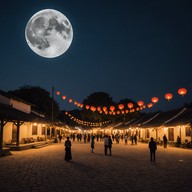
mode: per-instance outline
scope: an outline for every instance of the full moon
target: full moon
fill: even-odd
[[[69,47],[70,47],[73,37],[73,31],[72,26],[70,22],[65,15],[64,15],[58,11],[51,9],[44,9],[34,14],[29,20],[26,26],[25,31],[25,38],[30,48],[37,54],[43,57],[50,58],[58,57],[59,56],[66,52]]]

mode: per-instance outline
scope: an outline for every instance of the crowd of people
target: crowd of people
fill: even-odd
[[[104,141],[106,135],[110,135],[108,134],[103,134],[105,133],[100,134],[96,134],[84,133],[85,134],[80,133],[74,134],[76,133],[71,133],[69,136],[69,137],[73,142],[77,141],[78,142],[82,142],[87,143],[91,142],[92,137],[94,136],[94,140],[98,142],[99,141]],[[135,145],[133,144],[137,145],[137,143],[138,137],[136,133],[131,135],[131,134],[126,133],[124,134],[117,133],[115,134],[111,134],[111,136],[110,136],[113,142],[117,144],[121,142],[125,142],[123,143],[128,144],[130,140],[130,144]],[[58,139],[60,143],[61,141],[61,139],[65,139],[65,136],[58,135]]]
[[[118,144],[121,142],[120,141],[125,143],[125,145],[127,145],[129,140],[131,145],[137,145],[137,134],[130,135],[126,134],[125,135],[115,134],[110,135],[106,134],[102,135],[104,134],[82,134],[78,133],[80,134],[72,134],[69,136],[67,136],[67,138],[65,142],[64,141],[65,151],[65,160],[67,161],[72,160],[71,149],[72,144],[71,143],[70,138],[73,142],[75,141],[79,142],[90,143],[91,150],[92,154],[94,152],[95,144],[95,140],[100,141],[102,141],[104,144],[104,155],[112,155],[112,144],[114,143]],[[148,145],[150,152],[150,160],[155,162],[156,160],[156,153],[158,141],[159,140],[155,141],[154,140],[152,136],[151,138]],[[164,148],[167,148],[168,140],[166,135],[165,133],[162,139]],[[177,143],[178,147],[181,143],[181,140],[179,136],[177,138]],[[60,143],[62,138],[60,135],[59,137]]]

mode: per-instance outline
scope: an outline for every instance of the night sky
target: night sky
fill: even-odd
[[[192,0],[78,0],[0,0],[0,21],[1,25],[0,36],[1,47],[0,58],[0,89],[4,91],[14,90],[25,85],[38,86],[50,92],[51,95],[52,86],[68,98],[81,102],[88,96],[94,92],[106,92],[117,102],[122,99],[128,98],[135,101],[142,100],[147,104],[151,102],[151,98],[155,96],[159,97],[159,103],[154,106],[153,110],[162,110],[173,109],[192,102]],[[67,51],[59,57],[49,59],[40,56],[34,53],[27,44],[25,38],[25,28],[28,21],[34,14],[43,9],[54,9],[59,11],[65,15],[71,23],[73,28],[73,40],[71,45]],[[61,110],[70,110],[78,107],[55,95],[55,99],[59,102]],[[188,92],[184,97],[178,95],[177,90],[184,86]],[[168,102],[163,96],[168,92],[173,93],[173,99]]]

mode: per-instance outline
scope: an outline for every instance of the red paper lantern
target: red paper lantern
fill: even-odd
[[[104,112],[107,110],[107,107],[105,106],[102,108]]]
[[[153,107],[153,103],[150,103],[146,106],[149,108]]]
[[[70,104],[72,101],[71,97],[69,100]]]
[[[105,112],[106,116],[108,113],[107,109]]]
[[[65,94],[64,96],[63,94],[62,99],[65,100],[66,98]]]
[[[180,88],[179,90],[178,88],[178,93],[179,95],[184,96],[187,92],[188,91],[184,88]]]
[[[159,101],[158,97],[153,97],[151,100],[154,104],[158,102]]]
[[[115,110],[115,107],[114,106],[110,106],[110,110],[113,111]]]
[[[58,95],[60,95],[60,92],[58,91],[55,93]]]
[[[137,103],[140,107],[144,105],[144,102],[142,101],[138,101]]]
[[[93,106],[92,105],[90,109],[91,109],[93,112],[97,109]]]
[[[120,110],[124,109],[124,105],[123,104],[119,104],[118,107]]]
[[[174,96],[170,93],[166,93],[165,96],[165,100],[166,98],[169,102],[173,97]]]
[[[128,103],[127,105],[129,109],[133,108],[133,103]]]

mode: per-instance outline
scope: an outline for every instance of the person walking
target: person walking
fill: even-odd
[[[136,146],[137,144],[137,134],[135,134],[134,137],[134,142]]]
[[[91,152],[93,153],[94,148],[95,144],[95,140],[94,142],[95,137],[93,136],[92,135],[91,142]]]
[[[155,163],[156,159],[156,153],[157,147],[156,143],[153,139],[153,137],[151,137],[151,141],[149,142],[150,156],[151,162],[154,161]]]
[[[128,143],[128,135],[126,133],[124,137],[125,145],[129,144]]]
[[[164,148],[167,148],[167,139],[166,134],[164,134],[163,139]]]
[[[181,140],[180,136],[177,136],[177,139],[176,146],[179,147],[181,146]]]
[[[71,149],[71,145],[72,147],[71,142],[69,139],[69,137],[67,137],[67,139],[64,144],[65,148],[65,160],[67,161],[72,160]]]
[[[108,143],[109,155],[111,156],[112,155],[111,150],[113,142],[112,141],[111,136],[109,136],[108,139]]]
[[[62,137],[62,135],[60,133],[58,137],[59,139],[60,144],[61,143]]]
[[[108,137],[109,136],[105,135],[104,142],[104,154],[107,155],[108,145]]]

